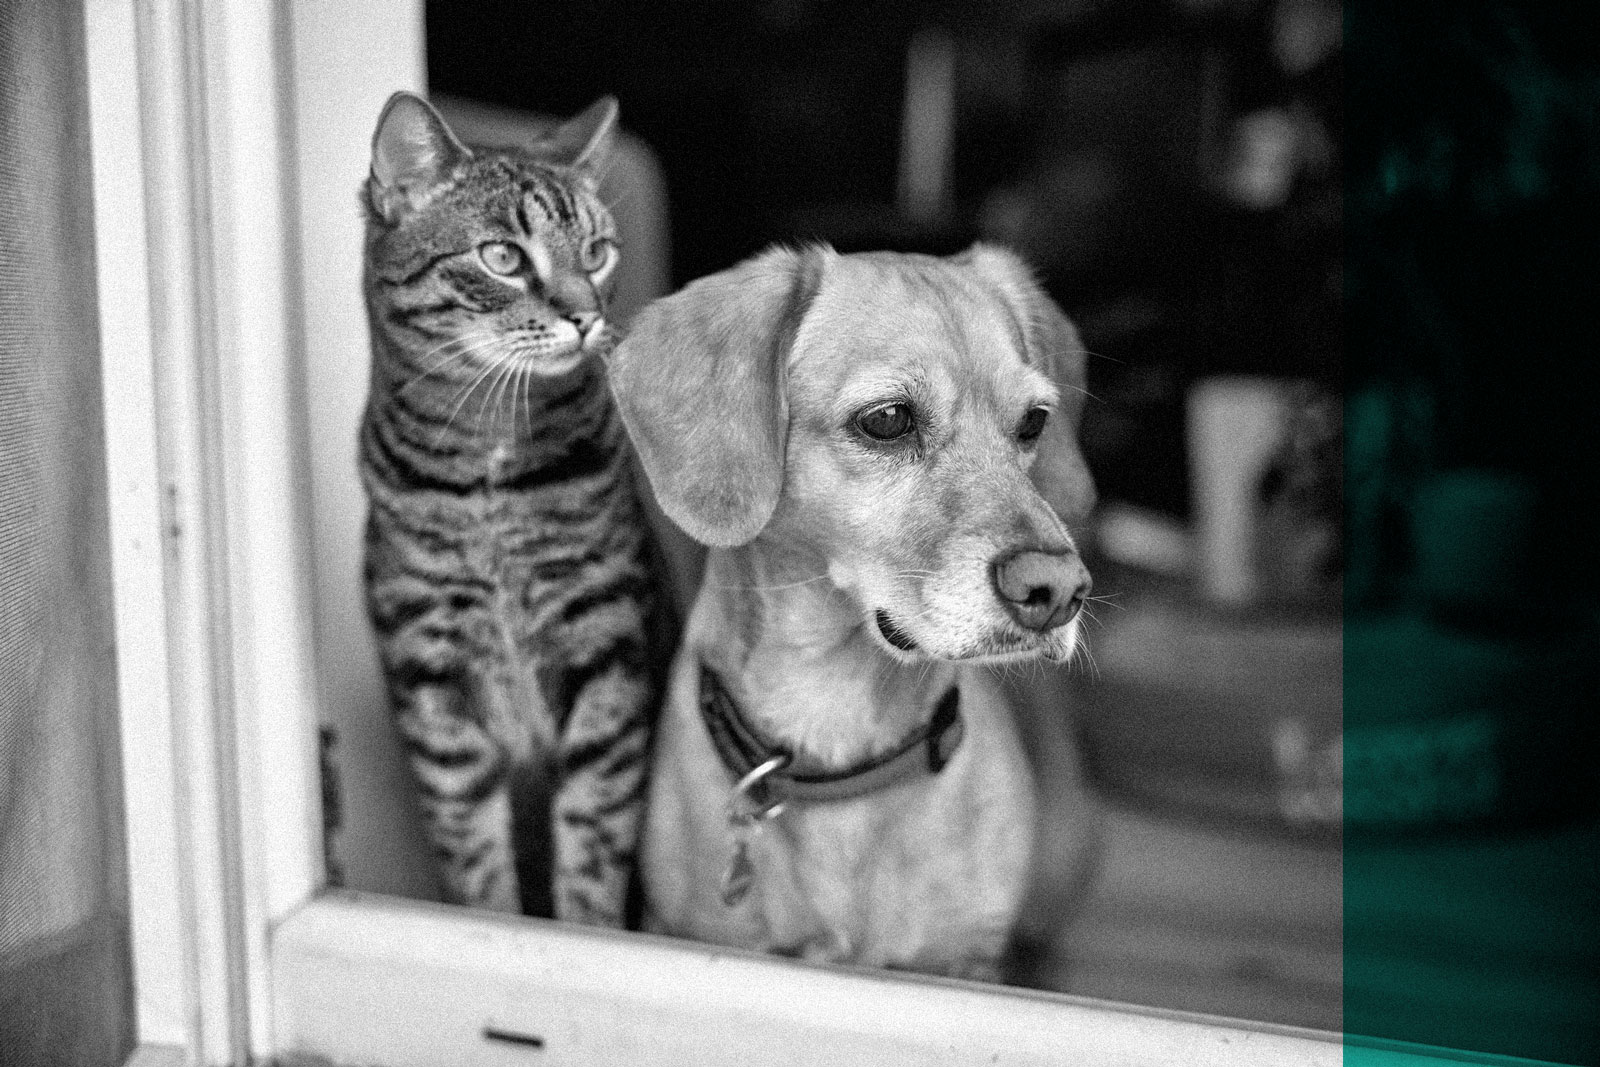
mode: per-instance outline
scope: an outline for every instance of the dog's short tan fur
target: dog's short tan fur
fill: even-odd
[[[996,977],[1028,888],[1040,802],[1013,711],[983,664],[1037,655],[1064,662],[1076,646],[1078,621],[1041,631],[1016,625],[996,594],[995,561],[1009,552],[1037,549],[1080,569],[1067,527],[1092,506],[1093,488],[1074,441],[1083,377],[1083,350],[1071,326],[1009,252],[979,245],[952,259],[882,253],[842,256],[826,248],[774,249],[646,308],[612,359],[612,386],[662,508],[695,539],[712,546],[656,743],[643,863],[648,915],[654,929],[704,940],[813,958],[978,977]],[[940,694],[959,684],[965,737],[945,769],[851,800],[791,804],[753,840],[754,887],[736,906],[724,905],[717,890],[733,846],[726,808],[732,782],[696,710],[701,662],[718,671],[746,718],[766,737],[833,767],[849,767],[891,748],[927,719]],[[909,404],[919,419],[913,445],[887,446],[862,434],[858,417],[883,403]],[[1042,436],[1032,445],[1016,432],[1027,411],[1042,404],[1052,410]],[[877,621],[881,611],[916,648],[895,648]]]

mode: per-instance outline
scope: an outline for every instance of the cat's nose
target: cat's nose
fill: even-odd
[[[568,319],[577,327],[580,338],[580,346],[587,352],[599,351],[605,344],[608,336],[604,317],[596,312],[582,312],[569,315]]]

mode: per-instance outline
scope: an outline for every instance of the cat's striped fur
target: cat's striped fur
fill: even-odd
[[[364,282],[372,340],[371,392],[360,435],[360,465],[369,499],[365,570],[367,597],[396,721],[411,760],[447,900],[605,925],[622,925],[642,809],[648,748],[666,649],[658,606],[666,598],[631,474],[626,437],[609,395],[600,358],[611,344],[603,309],[617,258],[610,216],[596,194],[594,167],[615,122],[615,101],[604,100],[531,149],[466,149],[424,101],[397,93],[380,119],[364,200],[368,222]]]

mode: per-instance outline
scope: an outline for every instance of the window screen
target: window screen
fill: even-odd
[[[132,1008],[116,721],[98,348],[94,314],[91,202],[81,5],[53,0],[8,0],[0,9],[0,1065],[119,1065],[132,1047]]]

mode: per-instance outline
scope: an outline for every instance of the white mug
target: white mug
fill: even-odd
[[[1187,398],[1187,435],[1198,584],[1208,596],[1227,605],[1245,605],[1258,595],[1257,539],[1261,507],[1259,496],[1263,475],[1283,441],[1288,419],[1292,386],[1286,380],[1247,376],[1224,376],[1196,381]]]

